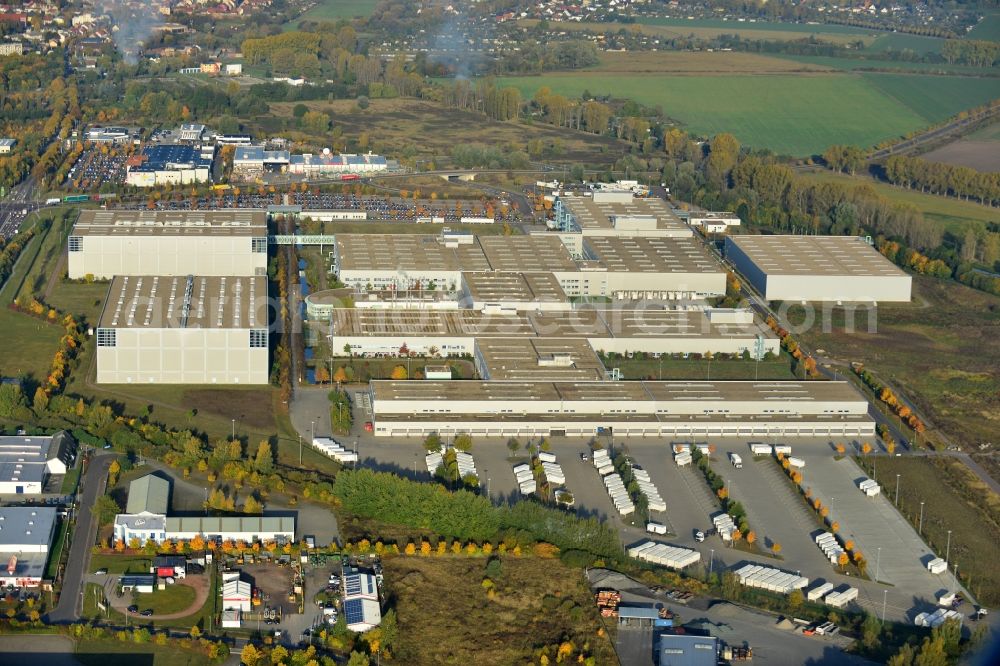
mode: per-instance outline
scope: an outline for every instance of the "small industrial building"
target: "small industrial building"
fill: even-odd
[[[374,575],[356,569],[352,570],[348,569],[344,571],[343,590],[343,609],[346,623],[349,630],[362,633],[379,625],[381,621],[381,616],[377,580]]]
[[[144,147],[139,154],[130,157],[126,163],[126,184],[135,187],[153,187],[167,185],[183,185],[210,182],[215,154],[215,145],[207,144],[199,147],[181,144],[159,144]]]
[[[274,541],[282,543],[295,541],[295,518],[290,516],[226,516],[224,517],[167,517],[166,522],[167,539],[186,541],[198,535],[211,540],[222,541],[226,540],[252,542]]]
[[[252,607],[252,584],[241,577],[241,571],[223,572],[221,592],[222,610],[238,610],[241,614],[249,612]]]
[[[232,176],[233,180],[258,178],[266,174],[279,173],[285,173],[288,169],[290,156],[288,151],[282,150],[267,150],[262,146],[240,146],[235,149],[233,159]]]
[[[163,555],[154,557],[151,564],[150,572],[161,578],[165,578],[172,577],[178,579],[185,578],[187,569],[187,561],[185,557],[181,555]]]
[[[133,591],[138,593],[151,594],[155,589],[157,576],[154,574],[127,574],[119,577],[118,581],[118,585],[123,592]]]
[[[69,433],[62,431],[50,436],[0,436],[0,494],[29,495],[41,494],[49,475],[64,475],[74,464],[77,449],[76,442]]]
[[[172,211],[82,210],[68,238],[68,278],[73,279],[108,279],[117,276],[155,275],[176,276],[267,275],[267,220],[265,211],[251,210]]]
[[[767,301],[812,301],[850,303],[904,302],[910,301],[912,278],[882,255],[863,238],[849,236],[740,235],[726,237],[725,256]]]
[[[290,155],[288,171],[293,174],[302,175],[306,178],[337,174],[362,174],[383,171],[389,167],[385,157],[369,153],[361,155],[349,154],[333,154],[326,150],[321,154]]]
[[[38,586],[43,579],[51,545],[55,534],[57,519],[57,510],[53,507],[23,507],[8,506],[0,508],[0,586],[10,586],[21,588]]]
[[[578,233],[585,237],[596,236],[634,236],[688,238],[692,236],[692,232],[664,200],[655,197],[639,198],[629,191],[608,190],[584,194],[563,193],[556,199],[554,207],[555,217],[553,227],[563,232]]]
[[[134,539],[143,544],[150,540],[159,543],[166,539],[166,515],[169,510],[170,481],[155,474],[147,474],[130,482],[125,513],[116,515],[114,526],[114,538],[127,544]]]
[[[703,229],[707,233],[724,233],[732,229],[741,225],[741,220],[735,213],[729,212],[705,211],[692,211],[684,214],[690,226]]]
[[[86,141],[96,143],[107,143],[119,145],[128,144],[138,140],[141,134],[141,129],[138,127],[114,126],[100,127],[93,126],[88,128],[84,136]]]
[[[720,641],[717,637],[683,634],[663,633],[654,639],[656,641],[655,650],[657,666],[718,666],[720,655]]]
[[[119,276],[112,280],[108,297],[97,326],[97,382],[103,383],[267,384],[269,374],[268,307],[266,278],[253,276],[189,277],[171,276]]]
[[[611,432],[622,437],[648,437],[865,436],[874,434],[874,423],[868,414],[868,403],[848,382],[822,381],[624,381],[557,382],[533,381],[372,381],[369,387],[375,436],[391,437],[424,437],[434,432],[443,435],[461,433],[487,437],[588,436]]]

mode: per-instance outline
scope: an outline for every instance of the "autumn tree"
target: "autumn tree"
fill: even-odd
[[[403,365],[398,365],[393,368],[391,375],[391,379],[396,380],[404,380],[408,378],[407,368]]]
[[[749,545],[753,545],[757,538],[755,532],[751,530],[746,535],[746,540]]]
[[[333,376],[333,381],[339,384],[343,383],[347,381],[347,374],[343,366],[338,367]]]
[[[776,542],[772,544],[771,549],[774,554],[778,554],[781,552],[782,548],[781,544]]]
[[[241,651],[240,657],[241,663],[245,666],[256,666],[262,657],[262,653],[253,644],[248,642]],[[363,663],[367,666],[367,660]]]
[[[243,513],[253,515],[257,515],[262,514],[263,510],[262,504],[252,495],[249,495],[243,505]]]
[[[254,470],[262,474],[270,474],[273,469],[273,457],[272,448],[270,442],[266,440],[262,440],[259,444],[256,453],[253,465]]]

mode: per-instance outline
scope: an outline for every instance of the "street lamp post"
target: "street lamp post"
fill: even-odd
[[[314,446],[316,446],[314,442],[315,442],[315,421],[311,421],[311,442],[312,440]]]
[[[880,557],[881,547],[878,547],[877,550],[876,574],[875,582],[879,582],[880,576]]]
[[[299,443],[299,465],[301,468],[302,464],[302,438],[300,433],[298,437]]]
[[[922,536],[922,530],[923,514],[925,501],[920,501],[920,512],[919,521],[918,534]]]
[[[235,435],[235,418],[233,418],[232,420],[231,418],[232,426],[232,439],[234,442],[236,438]]]
[[[898,507],[898,506],[899,483],[901,474],[897,473],[896,478],[896,487],[895,494],[894,505]]]
[[[947,530],[947,538],[946,555],[945,559],[946,563],[949,561],[950,549],[950,541],[952,530]]]
[[[709,578],[712,575],[714,566],[714,548],[710,550],[710,565]]]
[[[882,617],[881,619],[883,625],[885,621],[886,606],[887,602],[887,589],[884,589],[883,603],[882,612]]]

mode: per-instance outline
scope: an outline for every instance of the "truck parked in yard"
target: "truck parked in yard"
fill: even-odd
[[[742,465],[743,465],[741,456],[735,453],[729,453],[729,457],[732,464],[734,468],[738,469],[742,469]]]

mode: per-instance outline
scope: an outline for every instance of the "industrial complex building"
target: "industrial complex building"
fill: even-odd
[[[72,279],[83,279],[88,276],[98,279],[109,279],[116,276],[151,275],[174,276],[199,275],[265,275],[267,266],[267,221],[265,212],[242,210],[179,211],[83,210],[71,232],[68,243],[68,276]]]
[[[74,464],[76,453],[76,442],[69,433],[62,431],[50,436],[0,436],[0,494],[32,495],[42,493],[49,475],[65,475]]]
[[[504,437],[568,436],[590,437],[603,432],[628,437],[866,436],[874,434],[874,424],[868,415],[868,402],[846,382],[820,381],[795,382],[751,381],[568,381],[372,381],[369,389],[376,436],[422,437],[431,433],[450,434],[465,432],[475,436]]]
[[[135,187],[153,187],[165,185],[183,185],[210,182],[215,154],[215,145],[205,145],[200,147],[178,144],[161,144],[144,147],[140,153],[128,159],[126,163],[126,184]]]
[[[253,542],[275,541],[290,542],[295,540],[295,518],[291,516],[242,516],[208,517],[202,516],[180,517],[168,516],[169,481],[155,475],[146,475],[131,482],[128,495],[127,513],[116,515],[114,523],[114,537],[126,543],[135,540],[142,544],[150,540],[160,544],[165,540],[186,541],[198,536],[211,540],[222,541],[227,540]]]
[[[657,198],[637,198],[629,191],[598,191],[591,194],[562,194],[555,200],[555,218],[551,226],[556,229],[567,232],[577,232],[585,236],[608,236],[625,237],[634,236],[687,238],[692,236],[692,232],[671,209],[664,200]]]
[[[22,588],[38,586],[43,579],[51,545],[55,534],[57,519],[57,510],[53,507],[21,507],[8,506],[0,508],[0,560],[7,566],[0,568],[0,585]]]
[[[395,355],[404,344],[413,354],[445,357],[475,354],[477,341],[496,340],[490,344],[516,344],[520,340],[581,339],[599,354],[651,353],[655,354],[756,353],[759,345],[762,353],[779,353],[779,342],[772,332],[755,320],[751,311],[695,308],[681,310],[652,305],[641,309],[595,304],[572,310],[455,309],[451,310],[419,309],[309,308],[310,319],[316,322],[316,333],[327,336],[334,355],[372,356]]]
[[[725,253],[727,258],[768,301],[820,301],[849,303],[910,302],[912,278],[884,257],[863,238],[844,236],[739,235],[726,238]]]
[[[439,235],[419,235],[343,234],[336,237],[333,269],[339,280],[361,292],[420,289],[459,291],[463,273],[487,272],[550,273],[567,297],[667,298],[676,299],[716,296],[725,294],[725,272],[694,238],[618,237],[609,236],[579,237],[579,248],[567,247],[563,234],[545,233],[516,236],[479,237],[462,233],[443,233]]]
[[[267,384],[269,367],[267,283],[265,277],[245,276],[180,277],[176,276],[120,276],[113,279],[97,329],[97,382],[105,383]]]
[[[372,154],[332,154],[328,149],[320,154],[291,155],[287,150],[265,150],[263,146],[240,146],[234,153],[232,176],[236,179],[247,179],[256,178],[269,173],[289,173],[312,177],[342,174],[363,174],[386,170],[389,166],[385,157]]]

